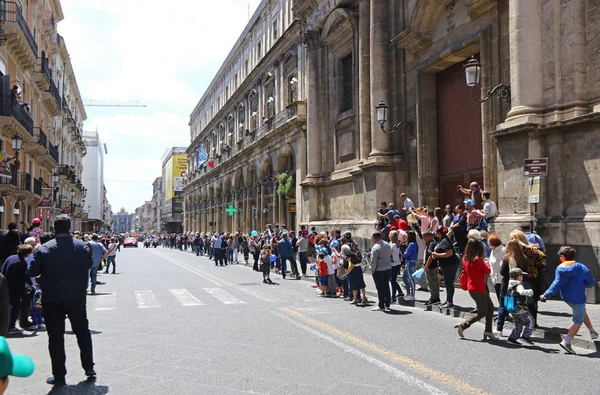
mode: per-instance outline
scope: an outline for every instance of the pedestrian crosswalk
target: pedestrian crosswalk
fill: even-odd
[[[113,292],[99,293],[88,298],[88,302],[89,310],[102,311],[109,311],[116,310],[118,306],[136,307],[139,309],[155,309],[175,305],[179,305],[183,307],[205,306],[205,304],[222,305],[242,305],[247,303],[245,301],[221,288],[203,288],[194,290],[194,293],[187,289],[151,290],[135,290],[132,295],[128,292],[121,293]],[[258,301],[266,301],[275,302],[275,300],[265,297],[261,297],[255,292],[244,295],[250,295]]]

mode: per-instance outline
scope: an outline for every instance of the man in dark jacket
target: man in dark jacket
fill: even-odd
[[[83,241],[74,239],[70,233],[71,221],[68,215],[59,215],[54,222],[56,237],[42,246],[35,252],[35,256],[30,268],[29,275],[33,277],[41,275],[40,283],[43,288],[43,308],[46,326],[49,339],[49,349],[52,365],[53,376],[47,380],[48,384],[55,385],[65,384],[66,369],[65,364],[66,359],[64,347],[65,317],[69,318],[72,329],[76,336],[81,353],[81,363],[86,375],[90,378],[95,378],[91,335],[89,329],[86,308],[86,300],[89,272],[93,264],[91,252],[88,247]]]
[[[9,292],[7,282],[4,276],[0,273],[0,336],[5,337],[7,333],[9,324],[10,311]]]
[[[25,260],[26,257],[30,257],[34,249],[29,245],[19,246],[18,254],[9,256],[4,263],[2,267],[2,274],[4,274],[7,282],[9,293],[9,298],[11,306],[11,310],[9,326],[9,334],[20,334],[21,330],[16,329],[16,322],[18,318],[21,307],[21,302],[26,292],[25,283],[32,287],[32,281],[27,275],[27,263]]]

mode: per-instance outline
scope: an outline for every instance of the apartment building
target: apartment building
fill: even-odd
[[[57,33],[57,25],[64,17],[59,1],[18,1],[2,1],[2,19],[0,40],[4,45],[0,46],[0,152],[2,156],[0,164],[0,226],[5,229],[10,222],[30,221],[35,217],[41,218],[43,227],[50,230],[54,215],[65,212],[73,216],[75,229],[81,228],[81,219],[85,217],[85,189],[82,184],[82,157],[87,153],[82,137],[82,129],[86,114],[64,38]]]

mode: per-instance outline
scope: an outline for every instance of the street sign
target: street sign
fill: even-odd
[[[225,211],[228,213],[229,216],[234,216],[234,215],[237,211],[237,210],[231,203]]]
[[[524,171],[524,176],[530,177],[535,176],[547,176],[548,162],[548,158],[535,158],[533,159],[524,159],[524,163],[523,167]]]
[[[540,190],[541,176],[536,176],[532,177],[529,177],[529,203],[532,204],[539,203],[540,201]]]

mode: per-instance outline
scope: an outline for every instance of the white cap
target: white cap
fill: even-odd
[[[471,229],[468,233],[468,237],[469,239],[482,240],[481,234],[478,230],[474,229]]]

